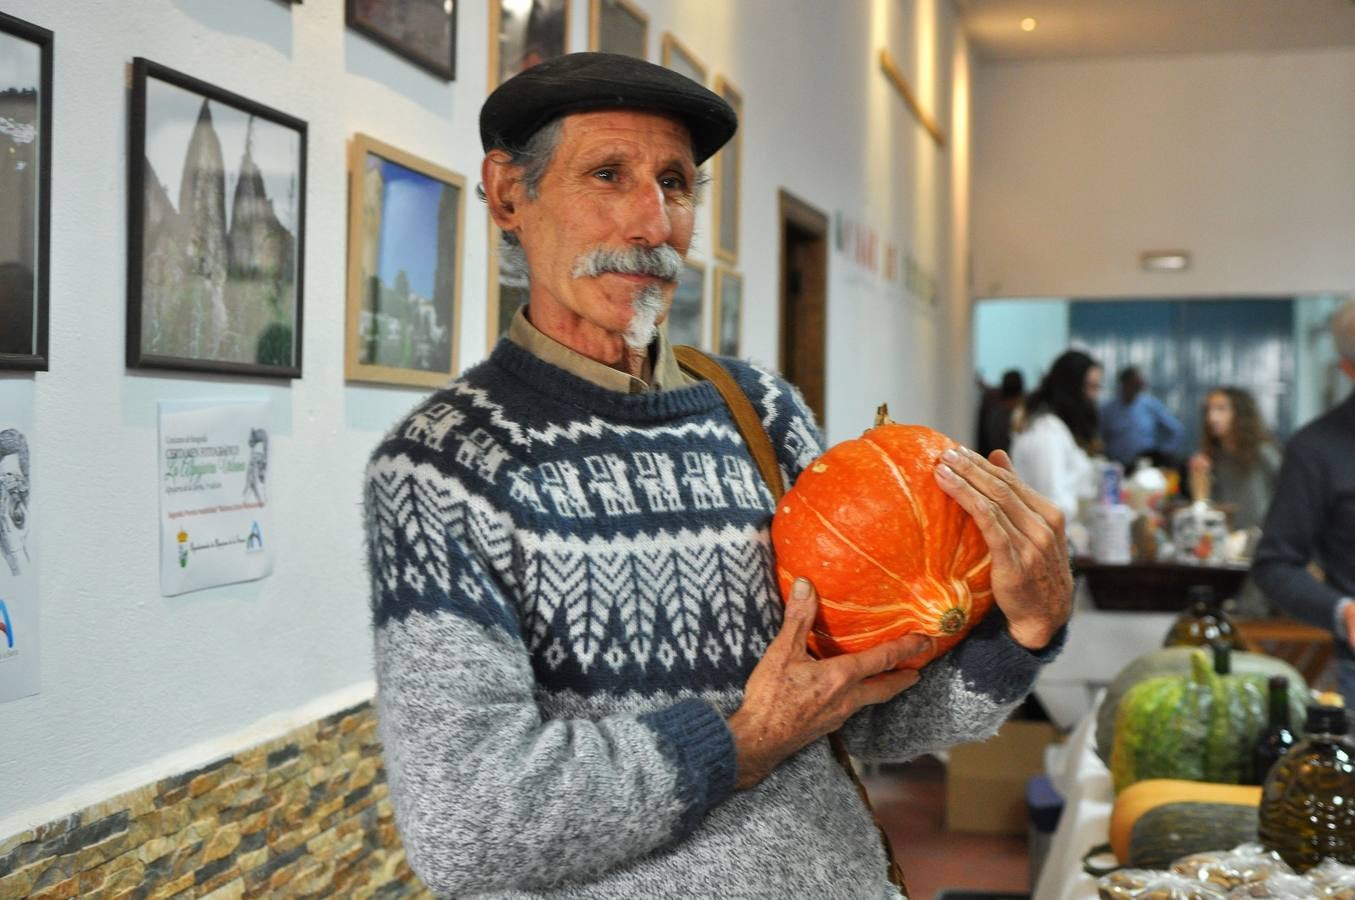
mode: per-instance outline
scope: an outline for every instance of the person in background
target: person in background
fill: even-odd
[[[977,451],[985,458],[995,450],[1009,451],[1011,442],[1011,422],[1013,414],[1021,405],[1025,392],[1023,375],[1019,370],[1011,369],[1003,373],[1000,389],[985,392],[979,415]]]
[[[1156,461],[1169,460],[1177,454],[1184,431],[1182,424],[1159,399],[1148,392],[1148,383],[1137,366],[1123,368],[1118,377],[1118,396],[1105,404],[1101,411],[1100,427],[1107,457],[1122,464],[1127,472],[1132,472],[1136,459],[1146,456]]]
[[[1281,450],[1265,425],[1253,396],[1244,389],[1229,386],[1215,389],[1207,395],[1202,418],[1201,449],[1188,461],[1192,480],[1208,474],[1210,481],[1209,499],[1229,511],[1231,528],[1237,530],[1260,526],[1270,503],[1281,462]]]
[[[1081,499],[1095,497],[1097,489],[1096,471],[1089,455],[1097,450],[1098,418],[1097,402],[1102,388],[1102,369],[1096,361],[1082,351],[1070,350],[1058,357],[1036,390],[1027,398],[1023,408],[1014,419],[1011,456],[1017,476],[1058,506],[1068,522],[1076,520]]]
[[[1315,626],[1332,629],[1336,643],[1338,680],[1347,708],[1355,709],[1355,391],[1344,401],[1297,432],[1287,443],[1272,503],[1267,514],[1252,571],[1253,578],[1270,599],[1294,617]],[[1331,326],[1344,375],[1355,381],[1355,299],[1342,306],[1332,317]],[[1318,580],[1307,566],[1315,560],[1323,569],[1323,580]]]

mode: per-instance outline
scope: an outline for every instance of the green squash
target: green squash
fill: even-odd
[[[1257,807],[1223,803],[1176,803],[1155,808],[1144,813],[1132,827],[1127,865],[1134,868],[1165,869],[1182,856],[1208,851],[1230,850],[1237,846],[1257,839],[1258,813]]]
[[[1122,697],[1135,685],[1149,678],[1170,675],[1187,675],[1191,670],[1191,657],[1199,649],[1190,647],[1173,647],[1149,652],[1133,660],[1118,673],[1107,689],[1098,711],[1096,731],[1096,753],[1109,766],[1114,742],[1116,715]],[[1239,675],[1258,675],[1263,679],[1276,675],[1286,676],[1291,687],[1291,703],[1295,726],[1302,723],[1306,707],[1306,687],[1302,675],[1285,661],[1263,654],[1234,651],[1231,655],[1232,672]]]
[[[1161,676],[1144,680],[1130,688],[1118,705],[1110,767],[1116,792],[1147,778],[1169,778],[1239,785],[1250,778],[1253,747],[1267,723],[1267,676],[1247,674],[1218,674],[1205,652],[1192,649],[1190,674]]]

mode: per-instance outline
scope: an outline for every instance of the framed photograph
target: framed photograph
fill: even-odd
[[[127,365],[281,377],[301,377],[307,123],[143,58],[133,62],[130,157]]]
[[[455,79],[456,16],[457,0],[346,0],[346,22],[348,26],[428,72],[448,81]]]
[[[718,265],[714,271],[712,346],[714,353],[726,356],[737,357],[741,355],[741,335],[743,278],[739,273]]]
[[[705,345],[703,338],[703,320],[705,305],[705,282],[706,268],[704,264],[691,259],[687,259],[675,290],[670,310],[666,321],[669,339],[672,345],[690,345],[702,349]]]
[[[697,57],[670,32],[665,32],[662,39],[662,65],[691,79],[704,86],[706,84],[707,70]]]
[[[488,87],[491,91],[505,80],[545,60],[566,53],[570,0],[490,0],[490,66]]]
[[[461,257],[464,228],[464,177],[362,134],[352,140],[350,153],[347,324],[345,375],[348,380],[437,387],[447,383],[456,373],[456,350],[459,331]]]
[[[647,59],[648,16],[629,0],[590,0],[589,50],[627,55],[641,59]]]
[[[497,341],[507,330],[518,309],[527,303],[529,296],[529,285],[525,257],[519,247],[509,244],[502,231],[490,220],[488,228],[490,240],[488,290],[488,349],[492,350]]]
[[[52,78],[53,32],[0,13],[0,369],[48,370],[49,249],[52,118]]]
[[[741,176],[741,128],[715,157],[713,164],[713,214],[714,256],[726,262],[736,265],[738,258]],[[721,76],[716,78],[714,90],[733,107],[741,122],[743,119],[743,102],[741,94]]]

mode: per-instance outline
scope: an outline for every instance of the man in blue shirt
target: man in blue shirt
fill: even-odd
[[[1142,456],[1173,456],[1179,453],[1179,444],[1184,432],[1183,426],[1159,400],[1147,392],[1147,382],[1137,367],[1131,366],[1121,370],[1118,378],[1119,388],[1118,396],[1103,406],[1101,414],[1101,431],[1107,457],[1120,463],[1130,472],[1136,460]]]

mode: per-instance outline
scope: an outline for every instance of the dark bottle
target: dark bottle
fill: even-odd
[[[1253,784],[1264,784],[1271,768],[1293,745],[1296,739],[1291,726],[1289,682],[1285,676],[1273,676],[1268,680],[1269,702],[1268,726],[1258,739],[1253,755]]]
[[[1355,864],[1355,743],[1346,736],[1347,720],[1342,707],[1310,706],[1307,713],[1306,738],[1289,750],[1271,769],[1264,785],[1259,814],[1259,838],[1266,847],[1276,851],[1298,872],[1302,874],[1328,856],[1343,864]]]
[[[1173,624],[1164,642],[1163,647],[1184,646],[1206,646],[1223,643],[1235,650],[1243,650],[1233,622],[1220,607],[1215,597],[1213,588],[1207,585],[1194,585],[1189,590],[1190,603],[1187,608]]]

